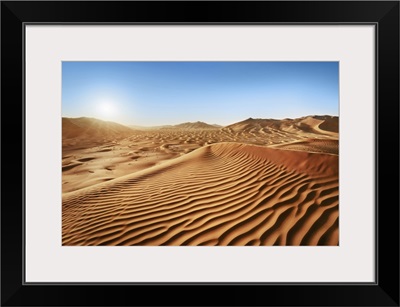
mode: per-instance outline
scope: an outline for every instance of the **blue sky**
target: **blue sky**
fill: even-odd
[[[294,118],[309,115],[339,115],[339,62],[62,62],[62,117],[80,117],[84,116],[113,121],[128,125],[152,126],[201,121],[211,124],[228,125],[249,118]]]

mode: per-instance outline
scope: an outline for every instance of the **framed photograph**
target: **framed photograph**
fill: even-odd
[[[1,306],[167,306],[172,305],[285,306],[399,306],[399,1],[258,1],[252,2],[230,1],[120,1],[43,1],[5,1],[1,2],[2,177],[1,230]]]

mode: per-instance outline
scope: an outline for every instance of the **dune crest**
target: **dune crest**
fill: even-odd
[[[338,224],[338,155],[289,150],[238,143],[224,142],[201,147],[182,156],[140,171],[72,192],[63,194],[62,225],[62,245],[146,245],[150,246],[171,245],[218,245],[223,246],[240,245],[337,245],[339,241]]]

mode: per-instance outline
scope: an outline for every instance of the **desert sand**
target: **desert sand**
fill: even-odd
[[[339,245],[338,117],[329,116],[309,116],[296,119],[249,119],[223,127],[200,122],[153,128],[129,127],[87,118],[73,119],[63,118],[62,197],[62,245],[219,245],[223,246],[238,245]]]

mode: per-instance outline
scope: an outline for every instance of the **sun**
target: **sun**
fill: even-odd
[[[111,101],[100,101],[97,105],[96,112],[100,118],[108,120],[111,120],[116,118],[118,113],[118,110],[115,102]]]

